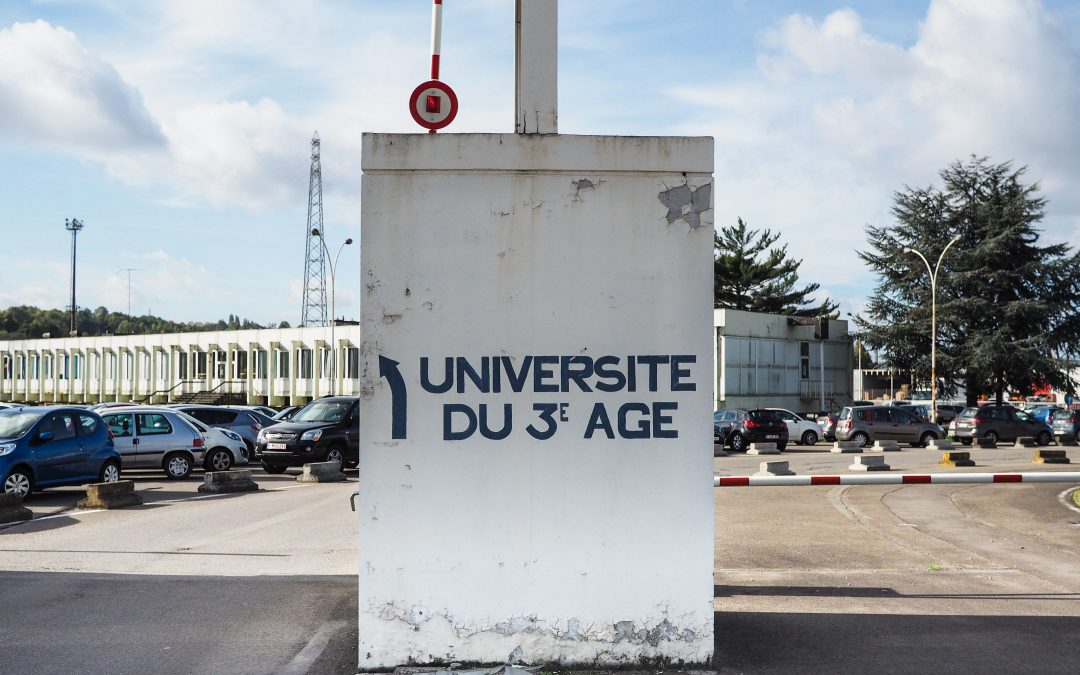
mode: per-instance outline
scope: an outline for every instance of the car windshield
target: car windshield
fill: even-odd
[[[180,411],[176,411],[177,415],[197,429],[201,433],[208,433],[208,428],[195,418],[184,412]]]
[[[967,407],[957,416],[963,418],[972,418],[976,417],[979,408],[971,407]]]
[[[316,401],[309,404],[295,414],[290,420],[294,422],[339,422],[343,420],[351,405],[349,401]]]
[[[17,412],[7,412],[0,414],[0,439],[14,439],[22,436],[42,417],[42,413],[36,413],[19,411]]]

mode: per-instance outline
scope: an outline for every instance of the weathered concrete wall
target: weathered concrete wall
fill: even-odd
[[[364,137],[363,164],[360,534],[360,669],[375,670],[411,663],[526,661],[574,666],[629,666],[662,662],[708,664],[713,649],[713,515],[711,435],[712,139],[664,138],[485,135],[368,135]],[[469,416],[487,412],[475,431],[467,436]]]

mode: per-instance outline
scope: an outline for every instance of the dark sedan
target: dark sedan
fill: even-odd
[[[774,443],[779,450],[784,450],[788,441],[788,427],[777,411],[765,409],[731,409],[723,411],[719,418],[714,414],[714,435],[717,443],[730,446],[735,452],[744,452],[751,443]]]

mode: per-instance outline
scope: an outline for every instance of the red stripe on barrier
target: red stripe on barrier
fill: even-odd
[[[1019,474],[993,474],[993,483],[1019,483],[1023,482],[1023,476]]]
[[[841,476],[810,476],[811,485],[837,485],[841,484]]]
[[[930,475],[902,475],[902,482],[906,484],[912,483],[919,484],[926,484],[932,482]]]
[[[737,477],[719,477],[719,486],[748,486],[750,483],[750,478],[747,476],[741,476]]]
[[[431,58],[431,79],[435,80],[439,79],[440,54],[433,54]]]
[[[443,4],[442,0],[434,0],[434,4],[439,5]]]

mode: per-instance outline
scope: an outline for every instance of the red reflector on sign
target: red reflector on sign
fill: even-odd
[[[439,113],[441,108],[441,97],[437,95],[428,95],[426,98],[426,112],[434,114]]]

